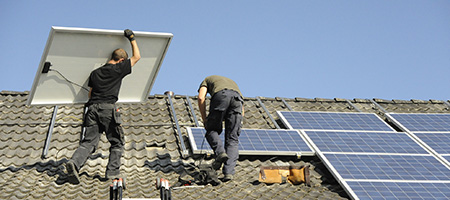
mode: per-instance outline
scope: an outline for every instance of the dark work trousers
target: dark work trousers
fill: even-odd
[[[211,98],[209,112],[207,119],[206,129],[207,131],[205,136],[209,144],[213,150],[216,156],[224,152],[228,155],[229,159],[225,163],[222,170],[224,174],[234,175],[236,163],[239,156],[238,146],[239,142],[238,138],[240,134],[242,117],[242,110],[243,100],[237,91],[224,89],[218,92]],[[222,122],[225,121],[225,143],[222,142],[219,136],[221,134],[223,127]]]
[[[71,160],[73,160],[78,170],[85,164],[88,157],[94,152],[97,147],[101,134],[105,132],[107,138],[111,145],[109,151],[110,151],[108,164],[106,171],[106,176],[115,176],[120,174],[121,157],[122,155],[124,143],[124,135],[121,125],[120,112],[116,109],[114,104],[95,104],[89,105],[87,113],[86,112],[84,121],[85,131],[85,136],[77,149],[72,156]]]

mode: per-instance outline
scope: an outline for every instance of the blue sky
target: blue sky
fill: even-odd
[[[76,27],[121,30],[128,28],[136,31],[165,32],[173,33],[174,37],[150,94],[161,94],[169,90],[182,95],[196,95],[199,84],[207,75],[218,74],[234,79],[239,85],[245,97],[265,97],[342,98],[423,99],[449,100],[450,79],[450,1],[387,0],[375,1],[307,1],[302,0],[288,1],[243,0],[223,1],[109,1],[45,1],[3,1],[0,10],[0,41],[1,47],[0,52],[2,75],[0,81],[0,90],[19,91],[30,91],[46,43],[51,26]]]

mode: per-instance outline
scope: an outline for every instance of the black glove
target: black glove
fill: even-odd
[[[124,30],[124,36],[129,39],[130,42],[134,40],[135,40],[135,36],[132,30],[129,29],[125,29],[127,30]]]

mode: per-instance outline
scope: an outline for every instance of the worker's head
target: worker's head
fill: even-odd
[[[124,49],[120,48],[117,49],[113,51],[111,59],[117,62],[120,62],[127,59],[128,58],[128,54],[127,53]]]

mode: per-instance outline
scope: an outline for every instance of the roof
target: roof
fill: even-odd
[[[25,106],[29,92],[1,91],[0,96],[0,178],[0,199],[42,199],[46,198],[57,199],[108,199],[110,182],[104,179],[104,173],[108,160],[109,144],[103,134],[96,151],[80,170],[81,183],[77,186],[67,183],[64,165],[78,146],[81,128],[83,105],[66,105],[58,106],[53,133],[46,159],[41,157],[55,106]],[[127,178],[127,188],[124,192],[125,198],[158,198],[160,193],[155,186],[155,178],[166,178],[172,184],[176,183],[181,173],[192,164],[198,164],[201,159],[191,157],[183,158],[180,152],[180,145],[175,121],[166,95],[152,95],[144,103],[118,103],[122,113],[126,144],[121,169]],[[172,191],[173,199],[348,199],[347,195],[319,159],[314,156],[305,157],[275,156],[241,156],[236,167],[236,174],[234,180],[215,186],[209,185],[199,188],[188,188]],[[409,113],[450,113],[449,101],[428,100],[338,99],[274,98],[245,98],[245,115],[243,128],[266,129],[285,128],[277,117],[276,111],[287,111],[291,109],[296,111],[366,112],[375,113],[385,120],[384,112]],[[310,165],[311,185],[272,184],[258,183],[258,168],[263,165]],[[196,118],[200,116],[197,104],[197,97],[178,95],[173,98],[173,105],[181,132],[188,148],[186,127],[195,127],[195,122],[188,103],[192,103]],[[202,162],[211,162],[210,158]]]

